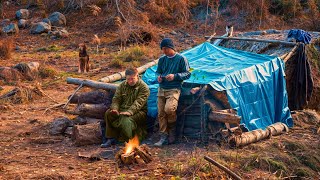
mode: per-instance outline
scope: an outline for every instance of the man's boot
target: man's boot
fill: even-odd
[[[160,136],[160,140],[156,143],[153,145],[156,146],[160,147],[164,145],[168,145],[168,135],[164,133],[161,133]]]
[[[106,143],[107,142],[106,133],[106,122],[103,120],[101,121],[100,122],[101,131],[102,135],[102,144],[101,145]]]
[[[108,138],[110,139],[107,139],[106,143],[101,144],[100,147],[102,148],[106,148],[111,147],[111,146],[116,144],[117,141],[113,138]]]
[[[168,139],[168,143],[170,144],[174,144],[176,141],[176,123],[172,123],[170,124],[169,125],[169,129],[168,134],[169,132]]]

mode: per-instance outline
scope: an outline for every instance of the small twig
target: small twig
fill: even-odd
[[[76,93],[77,92],[83,87],[83,83],[81,83],[77,89],[75,91],[70,97],[66,103],[63,107],[64,110],[70,102],[73,97]]]
[[[213,34],[205,41],[210,42],[211,42],[211,39],[217,34],[215,33]]]
[[[46,108],[43,114],[44,114],[49,110],[55,108],[61,107],[62,106],[66,104],[63,103],[58,103],[60,104],[56,104],[48,108]]]
[[[120,10],[118,0],[115,0],[116,4],[117,11],[121,16],[123,19],[124,20],[127,22],[127,20],[124,16],[122,12]]]

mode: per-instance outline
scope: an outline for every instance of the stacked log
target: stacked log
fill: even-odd
[[[241,147],[252,143],[257,142],[261,140],[269,138],[272,136],[276,136],[284,133],[289,131],[289,128],[283,123],[278,122],[267,127],[266,130],[259,129],[248,132],[243,133],[240,135],[234,135],[229,138],[228,142],[231,148],[232,147]]]
[[[125,154],[125,149],[121,149],[116,155],[115,158],[119,165],[127,165],[136,164],[141,165],[150,163],[152,160],[150,149],[147,145],[143,144],[143,145],[135,147],[132,152],[126,153]]]
[[[70,100],[70,104],[77,104],[76,108],[72,111],[66,111],[71,114],[78,115],[78,117],[74,118],[73,122],[74,124],[71,135],[72,138],[75,143],[75,145],[80,146],[93,144],[97,144],[101,143],[102,138],[100,122],[104,121],[104,114],[109,108],[111,104],[113,95],[113,91],[97,90],[93,90],[95,91],[80,93],[76,93]]]

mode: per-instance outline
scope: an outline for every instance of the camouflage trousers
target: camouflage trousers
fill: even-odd
[[[146,122],[147,116],[146,112],[142,111],[140,111],[135,114],[131,116],[119,115],[111,113],[109,109],[105,114],[106,128],[106,137],[109,138],[114,138],[119,140],[120,141],[127,141],[132,138],[136,135],[138,135],[140,140],[146,135]]]
[[[158,112],[159,128],[161,133],[169,134],[168,133],[169,129],[170,131],[171,126],[175,126],[176,121],[177,117],[176,111],[178,106],[178,101],[180,96],[181,90],[179,89],[165,89],[159,88],[158,93]]]

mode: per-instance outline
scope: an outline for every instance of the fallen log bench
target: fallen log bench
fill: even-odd
[[[85,86],[94,88],[99,89],[101,89],[115,91],[116,89],[119,85],[116,84],[106,83],[90,80],[85,79],[75,78],[68,77],[66,81],[67,81],[68,84],[72,84]]]

